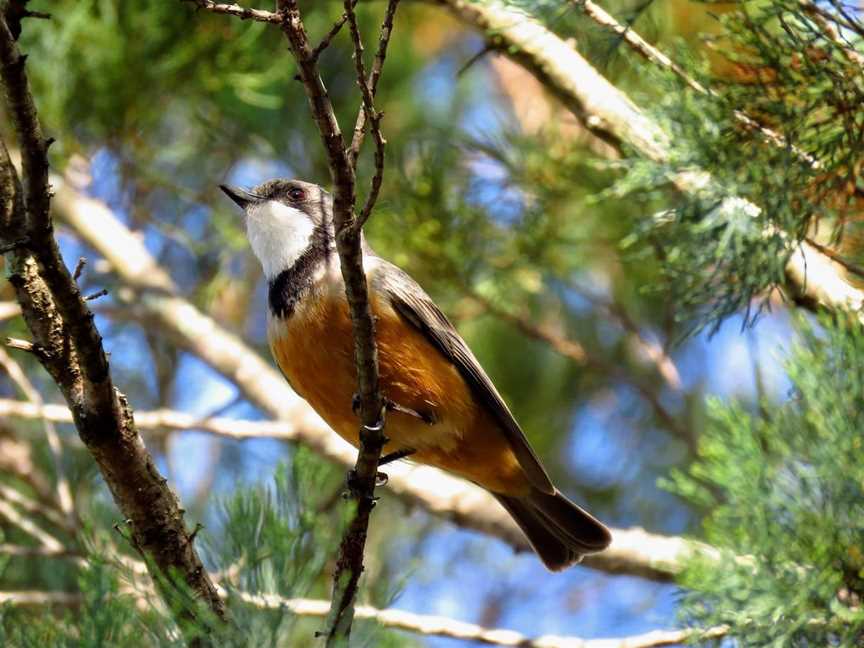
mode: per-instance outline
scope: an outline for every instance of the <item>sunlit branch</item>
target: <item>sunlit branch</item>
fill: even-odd
[[[56,478],[57,501],[69,524],[75,524],[74,505],[70,485],[64,468],[61,441],[50,419],[42,418],[43,430],[52,456]],[[39,392],[30,381],[19,364],[0,346],[0,364],[12,381],[29,401],[38,407],[44,403]]]
[[[16,506],[30,515],[37,516],[70,533],[75,533],[78,527],[65,516],[56,499],[52,499],[52,506],[46,506],[44,502],[32,499],[21,491],[4,483],[0,483],[0,498]]]
[[[9,522],[34,539],[47,551],[52,552],[60,552],[65,550],[61,542],[53,536],[45,531],[31,520],[20,513],[17,509],[4,499],[0,499],[0,517],[5,518]]]
[[[236,4],[224,3],[220,3],[209,0],[180,0],[192,4],[203,10],[209,11],[214,13],[234,16],[244,20],[251,20],[278,24],[282,22],[282,17],[279,13],[262,10],[243,7]]]
[[[80,593],[74,592],[30,591],[0,591],[0,604],[10,604],[14,607],[21,607],[55,605],[72,606],[77,606],[82,603],[83,597]]]
[[[457,525],[498,538],[519,551],[529,551],[528,542],[503,509],[483,490],[431,467],[399,462],[388,466],[389,479],[385,497],[390,491],[411,506],[418,506]],[[224,418],[203,419],[175,411],[136,412],[136,421],[141,430],[197,430],[228,438],[270,438],[305,444],[325,458],[345,466],[353,465],[355,451],[337,436],[290,391],[285,389],[281,421],[247,421]],[[709,545],[680,537],[658,535],[636,527],[612,529],[613,542],[605,552],[586,556],[582,565],[608,573],[636,575],[652,580],[669,581],[684,568],[685,561],[697,554],[707,559],[722,561],[720,552]],[[28,402],[0,399],[0,416],[34,419],[44,415],[59,423],[71,422],[71,416],[65,406],[47,405],[40,409]],[[246,394],[255,402],[254,391]]]
[[[602,76],[568,43],[527,14],[496,0],[473,2],[466,0],[436,0],[437,4],[446,7],[461,20],[485,34],[490,44],[530,72],[571,111],[588,130],[611,144],[630,147],[646,159],[661,163],[669,163],[671,152],[668,135],[635,105],[630,98]],[[841,310],[859,313],[859,320],[864,322],[864,293],[845,281],[843,267],[829,259],[805,241],[793,248],[786,267],[786,274],[790,289],[801,303],[814,304],[829,310]],[[695,169],[674,174],[670,180],[680,192],[698,199],[710,193],[714,180],[707,172]],[[746,203],[749,209],[758,210],[758,206],[731,196],[726,200]]]
[[[380,609],[369,606],[361,605],[356,607],[355,618],[371,620],[388,629],[400,630],[424,636],[436,636],[494,646],[525,648],[658,648],[662,646],[680,645],[697,640],[717,639],[726,635],[728,628],[720,627],[705,630],[657,630],[638,635],[619,638],[585,639],[572,636],[547,635],[531,637],[513,630],[486,627],[441,616],[417,614],[397,609]],[[256,595],[245,592],[236,592],[236,596],[246,603],[259,607],[273,609],[285,609],[299,616],[323,617],[327,614],[329,601],[309,599],[288,599],[272,595]]]

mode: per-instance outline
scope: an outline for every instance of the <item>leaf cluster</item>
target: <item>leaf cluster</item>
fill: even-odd
[[[696,558],[680,582],[689,592],[683,596],[682,613],[689,622],[703,628],[726,624],[740,646],[859,646],[864,636],[864,468],[860,430],[864,422],[864,335],[856,322],[825,322],[822,331],[805,327],[804,343],[793,352],[787,366],[793,386],[789,400],[780,406],[763,405],[759,414],[748,413],[740,406],[711,403],[709,428],[702,440],[698,459],[687,472],[677,472],[664,485],[706,512],[704,527],[708,541],[721,548],[723,559],[719,570],[716,562]]]
[[[628,243],[643,242],[639,250],[655,253],[664,264],[664,289],[672,292],[693,332],[704,326],[716,328],[726,316],[743,309],[750,324],[766,304],[772,290],[784,284],[784,269],[790,255],[806,236],[837,240],[857,212],[864,187],[860,173],[864,140],[864,69],[856,60],[862,45],[831,34],[835,26],[808,11],[806,4],[790,0],[739,3],[734,11],[722,16],[723,35],[709,40],[708,54],[698,61],[679,56],[689,73],[713,94],[700,93],[671,75],[665,80],[667,91],[654,112],[670,134],[672,153],[669,163],[634,162],[627,177],[613,190],[618,194],[633,192],[647,196],[669,196],[671,208],[647,221]],[[675,175],[699,170],[712,176],[703,191],[674,194],[668,191]]]
[[[314,634],[322,621],[298,617],[283,606],[250,604],[249,595],[273,595],[285,598],[300,597],[327,598],[329,562],[334,554],[345,522],[343,506],[334,506],[343,488],[340,472],[299,448],[290,466],[280,465],[271,483],[238,488],[222,505],[221,518],[201,534],[211,573],[218,573],[229,600],[230,624],[219,637],[220,645],[237,648],[249,646],[295,647],[314,644]],[[18,648],[48,646],[85,648],[98,646],[171,648],[184,645],[196,628],[185,628],[181,635],[173,617],[153,588],[149,577],[136,574],[107,541],[118,538],[116,531],[107,528],[94,530],[86,565],[76,572],[74,583],[67,584],[67,590],[79,597],[72,608],[52,615],[11,605],[0,608],[0,645]],[[393,645],[391,636],[372,623],[359,623],[357,638],[375,645]],[[192,593],[176,586],[169,599],[191,601]],[[212,628],[214,620],[201,616],[201,628]]]

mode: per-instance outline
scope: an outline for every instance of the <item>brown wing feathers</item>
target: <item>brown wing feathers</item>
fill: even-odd
[[[454,364],[474,392],[499,423],[509,442],[520,464],[535,489],[550,494],[555,493],[555,488],[518,424],[501,398],[496,389],[466,344],[444,314],[413,279],[397,267],[385,261],[376,261],[387,267],[385,271],[376,273],[375,277],[382,283],[381,287],[390,300],[394,309],[415,327],[424,333],[437,349]]]

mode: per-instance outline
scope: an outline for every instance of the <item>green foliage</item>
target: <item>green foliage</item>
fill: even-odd
[[[864,112],[857,108],[864,102],[864,68],[852,62],[856,46],[829,38],[820,23],[794,0],[741,3],[734,12],[722,18],[724,37],[713,42],[714,57],[685,65],[694,77],[717,94],[704,95],[683,84],[678,77],[668,77],[655,114],[671,136],[671,159],[662,165],[642,160],[633,162],[628,176],[613,190],[618,196],[637,190],[643,198],[665,195],[675,174],[699,170],[711,174],[712,181],[700,192],[676,196],[672,208],[646,221],[626,243],[642,242],[662,259],[667,288],[681,307],[680,319],[692,319],[691,332],[706,325],[716,327],[727,315],[744,310],[749,323],[758,315],[771,289],[783,285],[785,265],[796,246],[820,225],[839,234],[858,191],[864,189],[858,171],[864,144]],[[777,134],[769,137],[742,122],[741,114]],[[752,300],[759,302],[751,312]]]
[[[87,648],[151,646],[166,648],[185,645],[177,639],[172,621],[154,610],[142,612],[136,607],[136,593],[121,590],[117,567],[94,555],[90,558],[88,568],[80,570],[78,578],[80,601],[76,610],[57,615],[34,615],[26,610],[8,605],[0,611],[0,645],[16,648],[34,648],[48,646],[55,648]]]
[[[281,465],[271,484],[238,488],[224,504],[223,519],[210,531],[202,531],[207,552],[223,574],[220,584],[228,591],[231,623],[219,636],[219,645],[238,648],[266,646],[289,647],[309,645],[322,620],[299,618],[278,604],[265,606],[249,602],[248,595],[274,595],[285,598],[308,596],[327,598],[329,587],[328,561],[334,557],[348,511],[340,505],[343,474],[300,448],[290,466]],[[0,645],[11,648],[50,647],[170,648],[185,645],[174,619],[153,589],[150,577],[137,575],[117,561],[115,548],[109,551],[93,539],[86,566],[78,570],[73,590],[81,596],[74,610],[51,615],[8,605],[0,610]],[[373,623],[358,623],[357,645],[401,645]],[[185,627],[186,635],[202,632],[215,621],[202,610],[201,627]],[[190,591],[178,590],[175,582],[172,603],[192,601]],[[109,528],[96,532],[99,542],[118,534]]]
[[[864,423],[864,335],[857,320],[838,322],[824,321],[824,330],[805,328],[804,343],[793,352],[787,368],[794,387],[789,401],[776,408],[765,403],[759,415],[747,413],[742,407],[712,402],[710,426],[702,440],[697,460],[687,472],[677,472],[666,486],[708,513],[703,521],[707,540],[722,549],[721,567],[714,561],[696,559],[680,581],[686,589],[682,611],[688,621],[701,628],[727,624],[740,646],[859,646],[864,638],[864,472],[861,431]]]

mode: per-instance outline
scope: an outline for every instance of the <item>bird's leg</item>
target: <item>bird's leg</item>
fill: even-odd
[[[387,411],[396,412],[411,416],[420,420],[429,425],[433,425],[438,422],[437,416],[431,412],[419,412],[395,402],[385,397],[384,400],[385,407]],[[360,401],[359,394],[355,393],[352,398],[352,410],[355,415],[359,414]]]
[[[408,415],[421,420],[428,425],[433,425],[437,422],[437,418],[432,412],[419,412],[389,400],[385,398],[385,403],[388,410]]]
[[[414,448],[402,448],[404,449],[397,450],[381,456],[378,465],[379,467],[407,457],[417,452]]]
[[[397,403],[385,397],[384,402],[385,410],[405,414],[421,420],[430,425],[437,423],[437,417],[431,413],[421,413]],[[404,448],[382,455],[379,460],[379,467],[407,457],[415,453],[417,449],[411,448]],[[349,491],[354,492],[356,477],[352,469],[347,474],[346,483]],[[352,410],[355,415],[359,415],[360,403],[359,394],[355,393],[352,397]],[[376,486],[382,486],[387,483],[388,477],[386,473],[378,472],[376,476]]]

